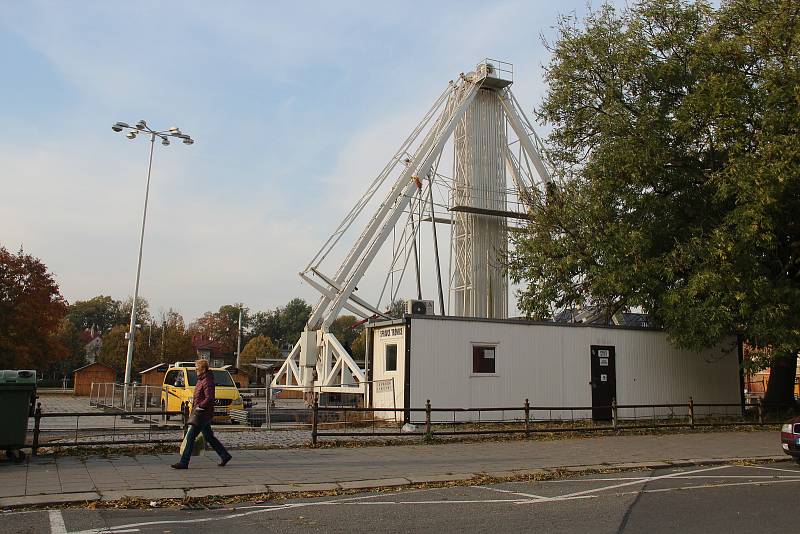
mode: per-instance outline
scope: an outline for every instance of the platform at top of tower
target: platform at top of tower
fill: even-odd
[[[475,79],[481,81],[481,87],[498,90],[513,84],[513,65],[510,63],[487,58],[476,66],[475,72],[469,74],[475,76]]]

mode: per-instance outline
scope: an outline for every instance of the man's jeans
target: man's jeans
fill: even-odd
[[[180,460],[180,464],[188,465],[191,458],[192,449],[192,445],[200,432],[202,432],[206,441],[217,453],[223,459],[228,458],[230,455],[219,440],[215,436],[211,427],[211,421],[204,421],[199,428],[194,425],[188,425],[187,436],[188,434],[188,444],[183,453]]]

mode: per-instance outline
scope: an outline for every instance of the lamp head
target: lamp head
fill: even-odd
[[[183,139],[183,143],[187,145],[190,145],[194,143],[194,141],[188,136]]]
[[[142,130],[147,126],[145,121],[144,120],[140,120],[140,121],[136,123],[135,127],[139,130]]]
[[[127,133],[126,136],[128,139],[135,139],[136,135],[137,134],[133,131],[131,131]]]
[[[163,137],[162,140],[162,145],[167,146],[171,143],[167,137]]]
[[[112,130],[116,132],[118,132],[122,131],[122,127],[117,124],[116,124],[112,126]]]

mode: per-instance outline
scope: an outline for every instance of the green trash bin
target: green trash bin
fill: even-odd
[[[0,424],[0,450],[5,449],[8,456],[18,461],[25,457],[21,450],[25,445],[29,416],[33,415],[36,397],[36,370],[0,370]]]

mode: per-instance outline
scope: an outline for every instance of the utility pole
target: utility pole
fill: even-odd
[[[236,368],[239,369],[240,363],[241,348],[242,326],[242,309],[241,306],[239,310],[238,327],[237,347],[236,360]]]

